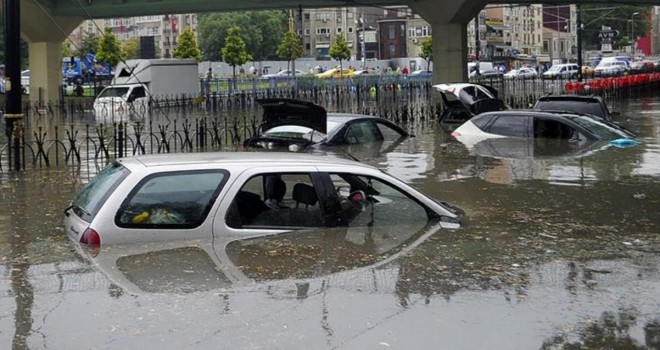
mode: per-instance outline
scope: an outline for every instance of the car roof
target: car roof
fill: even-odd
[[[485,112],[475,117],[479,117],[487,115],[492,116],[510,116],[515,115],[537,117],[556,117],[563,118],[573,116],[585,116],[590,117],[590,115],[579,113],[567,111],[550,111],[528,110],[504,110],[506,111],[501,111]]]
[[[367,115],[347,113],[328,113],[327,116],[327,120],[339,123],[345,123],[351,120],[358,119],[383,119],[378,117]]]
[[[573,101],[596,102],[601,102],[602,98],[599,96],[591,95],[587,96],[577,95],[547,95],[539,98],[537,101]]]
[[[374,167],[351,160],[329,155],[320,156],[311,154],[288,152],[203,152],[201,153],[177,153],[144,155],[122,158],[116,161],[130,168],[167,166],[188,165],[211,164],[216,164],[238,165],[236,164],[265,165],[288,165],[292,164],[301,165],[333,165],[356,166],[375,169]]]

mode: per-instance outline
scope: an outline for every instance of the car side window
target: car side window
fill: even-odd
[[[536,138],[559,139],[566,140],[571,139],[577,136],[578,134],[574,128],[562,122],[556,120],[539,118],[534,118],[533,124],[534,136]]]
[[[399,132],[387,125],[383,123],[377,121],[375,123],[380,132],[382,136],[384,141],[396,141],[400,139],[403,135],[399,133]]]
[[[232,228],[262,227],[266,228],[315,227],[323,227],[324,225],[321,206],[317,189],[310,175],[306,173],[263,173],[252,177],[245,182],[232,201],[226,214],[225,221]]]
[[[373,126],[370,121],[357,121],[351,124],[346,132],[346,139],[348,143],[353,144],[359,144],[373,142],[379,140],[376,134]]]
[[[171,172],[152,175],[141,181],[127,197],[116,214],[115,221],[119,227],[128,228],[156,228],[161,229],[192,228],[201,225],[206,218],[228,176],[228,172],[221,170],[213,171],[193,171]]]
[[[477,88],[476,91],[476,96],[474,100],[475,101],[481,100],[482,99],[486,99],[490,98],[490,97],[487,92],[481,89],[482,88]]]
[[[340,217],[343,223],[350,227],[383,226],[426,224],[429,218],[425,207],[408,196],[395,186],[376,178],[344,173],[332,173],[330,177],[341,204],[341,210]]]
[[[527,137],[529,132],[528,129],[528,116],[506,115],[500,115],[493,122],[488,129],[488,133],[500,135],[504,136],[519,137]]]

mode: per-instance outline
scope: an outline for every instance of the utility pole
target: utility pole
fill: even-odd
[[[6,135],[8,139],[9,147],[9,158],[11,164],[12,152],[13,147],[13,163],[15,171],[21,170],[21,166],[20,149],[23,130],[22,97],[22,92],[20,71],[21,67],[20,26],[20,0],[4,0],[5,30],[5,61],[6,65],[5,70],[6,112],[4,115],[6,126]]]
[[[582,71],[583,62],[582,55],[582,35],[583,29],[582,27],[581,8],[580,4],[576,4],[576,19],[577,53],[578,77],[578,82],[582,82],[583,78]]]

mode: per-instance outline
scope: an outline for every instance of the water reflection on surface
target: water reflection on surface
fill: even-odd
[[[617,106],[619,122],[640,135],[643,145],[626,149],[604,148],[580,156],[472,154],[435,124],[423,125],[415,136],[397,144],[362,148],[353,146],[343,151],[396,175],[435,198],[453,203],[468,212],[469,226],[455,231],[442,230],[422,238],[410,229],[400,239],[383,230],[369,238],[363,233],[345,232],[331,240],[321,232],[299,239],[293,234],[230,245],[224,250],[206,241],[190,247],[160,247],[173,254],[149,254],[135,246],[135,255],[110,248],[102,251],[119,267],[107,270],[80,255],[62,231],[62,210],[83,182],[86,169],[30,170],[20,174],[0,172],[0,348],[232,348],[326,348],[359,349],[444,347],[448,348],[547,349],[570,348],[658,348],[660,316],[660,117],[660,98],[635,100]],[[138,286],[136,294],[121,282]],[[118,271],[126,280],[113,279]]]

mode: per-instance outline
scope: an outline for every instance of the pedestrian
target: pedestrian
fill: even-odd
[[[402,73],[403,75],[407,75],[409,74],[409,70],[408,70],[407,66],[404,66],[403,71],[402,69]]]
[[[256,71],[255,67],[253,66],[252,65],[249,69],[249,73],[252,75],[255,75]]]
[[[212,67],[209,67],[207,73],[206,72],[205,87],[205,92],[206,94],[210,94],[210,89],[211,81],[213,77],[213,74]]]

